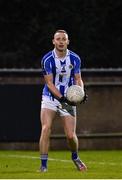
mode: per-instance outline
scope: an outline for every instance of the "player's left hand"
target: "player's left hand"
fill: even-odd
[[[88,100],[88,95],[84,89],[85,94],[83,99],[80,103],[80,104],[83,103],[83,104],[87,102]]]

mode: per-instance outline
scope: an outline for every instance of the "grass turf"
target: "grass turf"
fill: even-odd
[[[77,170],[71,160],[70,157],[71,156],[69,151],[50,151],[49,154],[48,168],[48,172],[44,173],[37,172],[39,168],[40,164],[39,156],[39,152],[25,151],[0,151],[0,178],[3,179],[122,179],[122,151],[81,151],[80,150],[79,155],[84,162],[85,162],[88,167],[88,171],[83,173],[78,171]]]

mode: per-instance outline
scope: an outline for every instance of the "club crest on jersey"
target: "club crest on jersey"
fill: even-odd
[[[69,66],[69,69],[73,69],[73,65],[71,63]]]

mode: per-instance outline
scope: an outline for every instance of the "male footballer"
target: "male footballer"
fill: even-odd
[[[40,142],[39,140],[40,156],[41,163],[40,170],[42,172],[46,172],[48,168],[47,164],[48,162],[48,154],[49,142],[51,130],[52,123],[55,117],[56,113],[58,113],[60,117],[63,124],[64,132],[65,132],[69,148],[71,152],[71,158],[74,164],[79,171],[86,171],[87,168],[85,164],[83,163],[78,155],[78,139],[76,133],[76,104],[69,102],[66,98],[66,92],[68,87],[74,84],[78,85],[84,88],[84,84],[81,77],[80,67],[81,65],[81,60],[79,56],[75,53],[68,49],[66,48],[69,44],[69,40],[67,32],[64,30],[57,30],[54,34],[54,36],[52,42],[54,46],[54,49],[50,51],[42,58],[42,63],[41,61],[42,66],[45,83],[45,84],[42,95],[41,109],[40,113],[41,127],[42,127],[41,131]],[[84,103],[87,99],[87,96],[85,93],[83,101]]]

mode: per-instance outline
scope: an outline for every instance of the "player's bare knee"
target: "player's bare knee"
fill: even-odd
[[[67,134],[67,139],[69,140],[73,140],[75,136],[76,135],[72,132],[71,132]]]
[[[46,125],[47,126],[43,126],[42,129],[43,134],[49,134],[51,129],[50,130],[50,126]]]

